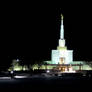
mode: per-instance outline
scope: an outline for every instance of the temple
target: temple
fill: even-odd
[[[58,70],[62,72],[73,72],[81,70],[83,71],[84,70],[92,70],[92,62],[90,61],[91,62],[83,61],[74,61],[73,58],[73,50],[68,50],[65,42],[66,42],[65,38],[64,37],[64,22],[63,24],[64,18],[62,14],[61,15],[61,21],[60,34],[60,38],[58,42],[58,45],[56,50],[52,50],[51,53],[51,60],[45,61],[44,60],[42,65],[41,63],[39,67],[39,64],[35,64],[31,66],[32,65],[28,65],[32,68],[29,69],[47,69],[45,70],[49,69],[52,70],[56,70],[56,71]],[[28,70],[28,67],[26,65],[22,66],[19,64],[20,63],[16,61],[18,60],[13,60],[12,65],[13,65],[13,70],[19,71],[20,70]],[[11,66],[9,69],[10,71],[12,68]]]
[[[73,50],[68,50],[66,46],[65,45],[64,32],[63,18],[63,15],[61,15],[61,25],[60,34],[59,45],[58,45],[56,50],[52,50],[51,58],[52,64],[71,64],[69,63],[73,62]]]
[[[50,61],[46,61],[48,65],[48,69],[52,69],[61,70],[62,72],[69,71],[67,72],[71,71],[84,70],[91,70],[92,69],[90,65],[92,64],[90,62],[80,61],[73,61],[73,50],[68,50],[66,45],[65,42],[66,42],[64,36],[64,25],[63,20],[64,18],[62,14],[61,15],[61,22],[60,33],[60,37],[57,48],[56,50],[52,50],[51,53],[51,60]]]

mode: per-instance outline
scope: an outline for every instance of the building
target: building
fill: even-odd
[[[65,45],[64,32],[63,18],[62,14],[61,16],[61,26],[60,35],[59,44],[56,50],[52,50],[51,58],[52,64],[71,64],[69,63],[73,62],[73,50],[68,50],[66,46]]]
[[[44,62],[43,66],[41,63],[40,68],[38,64],[34,64],[32,67],[33,71],[35,69],[46,69],[59,70],[63,72],[73,72],[79,70],[92,70],[92,62],[78,61],[73,61],[73,50],[68,50],[66,44],[65,45],[64,32],[63,17],[63,15],[61,15],[61,24],[60,33],[60,37],[58,45],[56,50],[52,50],[51,53],[51,60],[49,61],[44,61]],[[9,70],[13,70],[12,69],[17,71],[24,70],[28,70],[28,67],[25,65],[23,66],[19,64],[20,63],[16,61],[18,60],[13,60],[12,65],[13,66],[9,68]]]
[[[92,68],[91,64],[92,64],[91,62],[89,63],[88,63],[84,61],[73,61],[73,50],[68,50],[66,45],[65,42],[66,42],[64,38],[64,30],[63,19],[63,15],[61,15],[61,23],[60,34],[59,45],[58,45],[56,50],[52,50],[51,55],[51,61],[46,61],[48,65],[48,68],[51,69],[58,69],[65,72],[65,71],[69,71],[84,70],[91,70],[92,69],[91,66]]]

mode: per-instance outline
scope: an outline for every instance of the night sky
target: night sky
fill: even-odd
[[[28,5],[19,6],[15,5],[4,7],[4,5],[1,9],[1,15],[0,20],[1,24],[0,31],[0,45],[1,61],[6,58],[17,58],[15,57],[22,58],[28,58],[34,60],[50,60],[51,56],[51,51],[52,49],[56,49],[58,45],[59,34],[60,30],[60,14],[62,13],[64,16],[64,25],[65,33],[66,45],[68,48],[69,49],[74,50],[74,60],[92,61],[92,56],[91,51],[92,53],[92,47],[91,43],[92,35],[91,33],[92,29],[92,18],[91,9],[90,7],[86,8],[85,5],[81,7],[81,5],[77,7],[77,5],[75,6],[76,5],[71,6],[73,7],[67,6],[67,9],[65,5],[63,8],[62,3],[60,7],[49,7],[42,5],[43,6],[32,7]]]

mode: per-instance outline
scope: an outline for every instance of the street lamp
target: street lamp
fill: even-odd
[[[19,59],[16,59],[17,62],[19,62]]]

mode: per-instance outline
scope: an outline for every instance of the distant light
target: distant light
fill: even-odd
[[[19,62],[19,59],[15,60],[18,62]]]
[[[13,72],[15,71],[11,71],[11,74],[15,73]]]
[[[47,74],[48,73],[51,71],[47,70]]]

